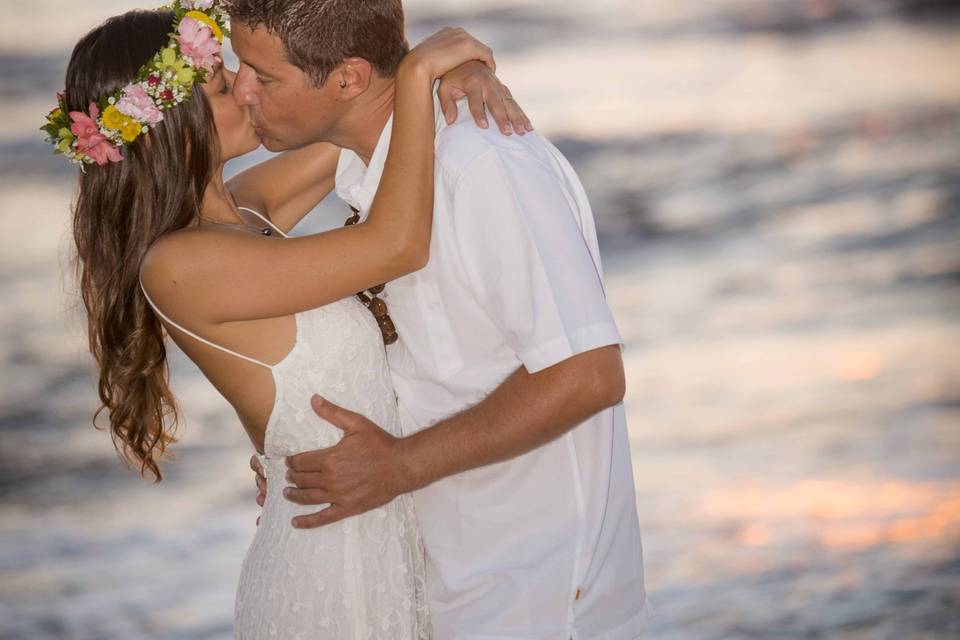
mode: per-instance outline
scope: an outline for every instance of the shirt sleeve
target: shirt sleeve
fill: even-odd
[[[529,152],[490,148],[470,163],[458,181],[452,201],[454,231],[466,278],[488,315],[531,374],[578,354],[604,346],[622,343],[605,297],[592,217],[579,183],[575,184]]]

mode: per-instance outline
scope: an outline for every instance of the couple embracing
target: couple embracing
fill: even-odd
[[[116,445],[144,471],[160,477],[159,460],[173,440],[177,404],[168,386],[164,339],[169,335],[233,407],[254,446],[262,517],[242,568],[236,603],[236,636],[251,639],[624,640],[639,637],[646,615],[640,538],[623,404],[624,384],[619,335],[605,299],[592,213],[580,182],[563,156],[535,131],[495,74],[491,50],[459,29],[444,29],[408,51],[400,0],[177,0],[165,10],[132,12],[109,20],[79,41],[68,65],[66,89],[45,128],[57,151],[83,168],[73,217],[79,272],[102,403]],[[293,238],[288,232],[333,189],[355,211],[344,228]],[[223,164],[262,145],[280,154],[224,182]],[[228,14],[239,70],[227,70],[220,55]]]

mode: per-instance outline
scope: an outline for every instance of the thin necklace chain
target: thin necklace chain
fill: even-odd
[[[256,232],[260,235],[268,236],[273,234],[270,227],[262,227],[243,222],[245,223],[228,223],[200,216],[200,219],[210,224],[238,228],[248,230],[252,232]]]
[[[235,215],[242,223],[227,223],[202,216],[199,216],[200,219],[209,223],[219,225],[245,229],[252,231],[256,231],[259,235],[268,236],[272,235],[272,230],[269,226],[265,227],[248,223],[240,213],[240,207],[236,202],[232,193],[229,189],[226,189],[228,199],[228,203],[231,207]]]

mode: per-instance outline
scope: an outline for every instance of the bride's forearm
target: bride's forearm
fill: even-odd
[[[410,55],[401,65],[397,73],[391,141],[379,187],[364,225],[377,230],[377,236],[390,247],[385,253],[398,253],[408,258],[415,264],[425,264],[428,257],[433,206],[434,154],[434,140],[435,128],[432,93],[433,76],[427,66],[421,63],[419,57]]]
[[[328,143],[316,143],[302,148],[284,152],[268,160],[253,166],[230,179],[226,184],[240,204],[252,207],[269,216],[274,224],[286,231],[291,229],[333,189],[335,174],[340,148]]]
[[[432,221],[434,186],[434,142],[436,125],[433,104],[433,82],[468,60],[479,60],[493,67],[492,51],[460,28],[444,28],[424,40],[407,55],[397,71],[394,104],[394,117],[390,147],[378,191],[365,224],[377,229],[376,237],[408,264],[424,266],[429,258],[430,230]]]

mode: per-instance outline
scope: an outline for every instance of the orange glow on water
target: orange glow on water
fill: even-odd
[[[888,482],[877,484],[847,482],[839,480],[809,480],[785,487],[742,486],[708,495],[704,512],[709,519],[742,521],[736,532],[736,540],[746,546],[769,546],[801,538],[814,539],[825,547],[864,548],[882,544],[893,544],[960,536],[960,487],[926,483]]]
[[[858,351],[856,352],[842,354],[834,364],[833,374],[836,379],[847,382],[853,382],[871,380],[877,378],[884,368],[882,359],[878,353],[867,351]]]

